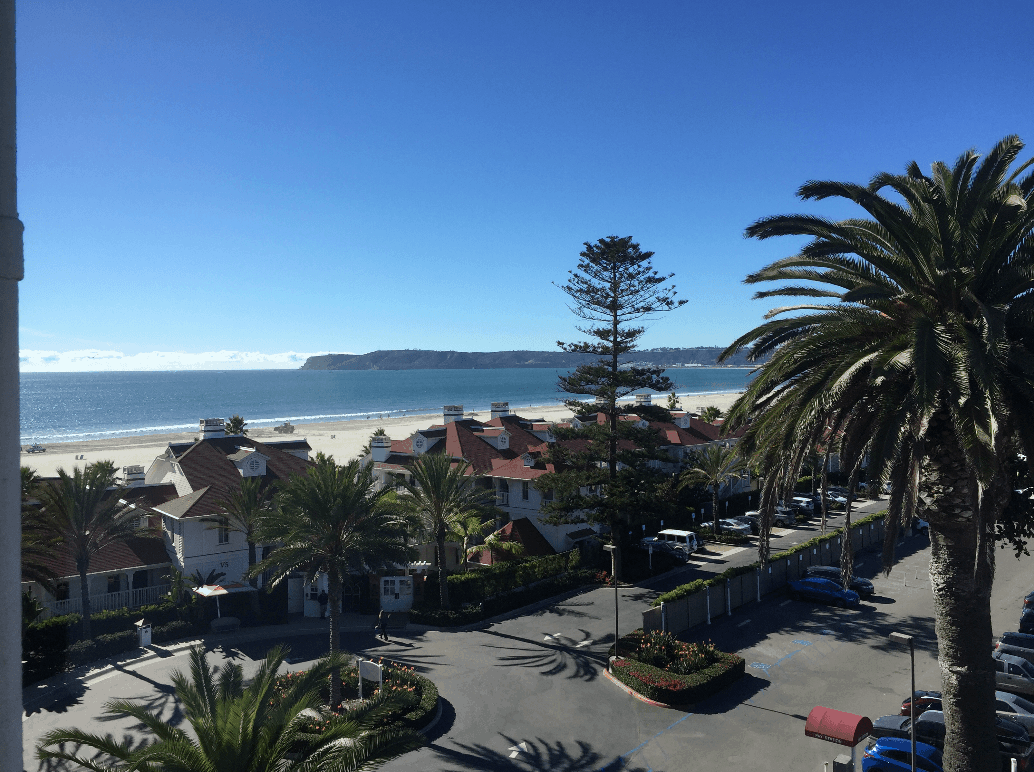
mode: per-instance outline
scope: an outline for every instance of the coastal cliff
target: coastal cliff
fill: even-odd
[[[309,357],[300,370],[391,370],[436,369],[573,368],[593,358],[584,355],[555,351],[526,351],[468,352],[421,350],[381,350],[363,354],[332,354]],[[661,367],[700,366],[717,367],[717,358],[723,349],[716,347],[662,348],[634,352],[627,358],[636,364]],[[725,366],[748,366],[745,355],[736,354]]]

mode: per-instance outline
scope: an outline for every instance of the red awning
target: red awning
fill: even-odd
[[[805,728],[805,735],[850,747],[854,747],[870,733],[873,727],[870,718],[818,706],[809,713]]]

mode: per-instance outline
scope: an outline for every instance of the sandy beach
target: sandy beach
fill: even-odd
[[[131,465],[141,465],[147,468],[155,458],[163,453],[170,442],[191,442],[196,436],[196,432],[140,435],[79,442],[49,443],[45,453],[27,453],[23,445],[20,465],[31,467],[43,476],[54,476],[58,467],[69,471],[75,466],[102,460],[110,460],[119,468]],[[404,439],[415,431],[442,422],[441,412],[432,414],[412,415],[383,419],[377,418],[330,422],[297,424],[293,435],[276,434],[271,428],[248,428],[248,437],[259,441],[283,439],[306,439],[314,451],[332,455],[340,464],[357,456],[376,428],[383,428],[392,439]],[[726,411],[740,393],[720,394],[692,395],[681,399],[682,408],[694,411],[701,407],[713,405]],[[569,419],[572,412],[564,405],[549,405],[511,410],[525,418],[559,422]],[[486,422],[490,417],[488,411],[464,414]],[[654,395],[654,404],[665,405],[665,395]]]

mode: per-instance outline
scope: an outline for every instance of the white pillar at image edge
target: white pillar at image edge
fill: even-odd
[[[0,537],[0,688],[0,771],[22,770],[22,722],[20,608],[20,463],[18,336],[18,282],[23,276],[22,225],[17,216],[15,33],[15,0],[0,0]]]

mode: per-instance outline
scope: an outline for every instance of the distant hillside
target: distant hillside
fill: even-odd
[[[360,355],[346,354],[333,354],[309,357],[301,369],[306,370],[400,370],[423,369],[574,368],[592,357],[556,351],[526,351],[470,352],[421,350],[381,350]],[[684,366],[717,366],[716,361],[722,349],[718,347],[700,347],[696,348],[664,348],[637,352],[629,357],[637,364],[671,367]],[[725,366],[748,366],[745,355],[738,354]]]

